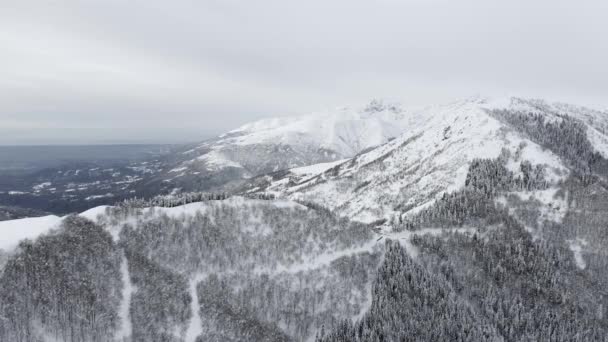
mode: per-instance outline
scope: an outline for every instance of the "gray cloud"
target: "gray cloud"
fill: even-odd
[[[608,43],[607,1],[576,2],[559,0],[521,1],[428,0],[240,1],[235,0],[125,1],[37,1],[23,0],[4,5],[0,15],[0,144],[20,143],[122,141],[179,141],[200,139],[261,117],[293,114],[346,104],[358,104],[376,96],[399,99],[408,104],[443,102],[476,94],[495,96],[514,94],[565,101],[604,108],[608,106]]]

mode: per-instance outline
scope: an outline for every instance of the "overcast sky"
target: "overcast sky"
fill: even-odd
[[[302,0],[240,0],[108,0],[56,1],[0,0],[0,144],[155,142],[195,141],[262,117],[297,114],[349,104],[361,104],[372,98],[388,98],[415,105],[447,102],[472,95],[499,96],[513,94],[575,103],[603,109],[608,106],[608,1],[516,0],[366,0]]]

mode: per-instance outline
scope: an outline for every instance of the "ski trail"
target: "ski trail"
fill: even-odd
[[[204,279],[204,275],[198,275],[193,278],[190,282],[190,295],[192,299],[191,306],[192,317],[187,328],[185,338],[185,342],[195,342],[197,337],[202,333],[202,321],[200,315],[200,307],[196,287],[197,283],[198,283]]]
[[[129,341],[132,334],[132,326],[130,318],[130,306],[132,294],[137,290],[131,282],[128,266],[128,262],[125,256],[123,256],[120,269],[123,282],[122,298],[119,309],[120,327],[116,334],[116,341],[122,342],[123,341]]]

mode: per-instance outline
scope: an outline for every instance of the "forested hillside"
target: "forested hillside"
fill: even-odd
[[[346,160],[286,170],[254,179],[238,196],[226,191],[215,193],[192,192],[125,201],[53,220],[35,231],[46,233],[17,244],[5,240],[0,251],[0,341],[37,342],[66,341],[134,342],[273,341],[608,341],[608,162],[602,142],[606,119],[592,110],[514,99],[508,107],[466,102],[450,108],[390,142]],[[23,221],[34,226],[46,223],[42,218]],[[7,221],[0,226],[15,229],[17,221]]]
[[[79,216],[68,217],[56,230],[31,242],[22,242],[17,251],[9,257],[1,276],[2,338],[18,341],[43,341],[54,338],[64,341],[113,341],[124,335],[135,341],[193,341],[197,335],[201,341],[306,340],[325,324],[364,314],[370,300],[370,283],[381,260],[381,245],[376,248],[370,227],[338,218],[326,211],[311,208],[292,202],[232,198],[227,200],[211,200],[174,207],[142,208],[132,202],[106,209],[95,222]],[[127,302],[128,312],[122,312]]]

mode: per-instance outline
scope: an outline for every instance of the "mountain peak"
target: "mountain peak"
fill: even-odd
[[[363,108],[363,112],[371,114],[388,111],[389,112],[397,114],[402,113],[404,110],[401,104],[397,102],[389,102],[383,99],[373,99]]]

